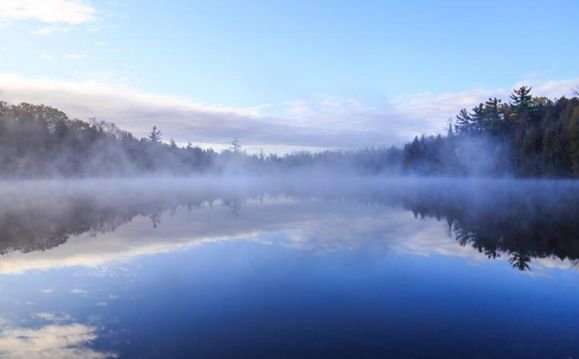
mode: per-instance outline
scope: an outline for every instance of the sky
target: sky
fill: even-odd
[[[140,137],[146,135],[154,124],[160,128],[165,140],[224,148],[237,136],[248,151],[264,150],[278,152],[400,145],[418,135],[444,133],[449,121],[463,107],[469,108],[491,96],[506,98],[514,86],[533,85],[535,94],[551,97],[570,96],[579,85],[579,44],[576,40],[576,17],[579,12],[579,2],[570,0],[550,1],[437,1],[431,0],[369,1],[239,1],[37,0],[0,0],[0,99],[11,103],[28,102],[55,106],[76,118],[110,121]]]

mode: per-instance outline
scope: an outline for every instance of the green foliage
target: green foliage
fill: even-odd
[[[533,101],[532,95],[530,93],[532,89],[531,87],[523,86],[518,89],[515,89],[511,95],[509,96],[512,101],[511,106],[513,109],[514,113],[519,114],[527,113],[531,110]]]
[[[553,101],[544,97],[532,97],[530,87],[525,86],[514,90],[510,96],[511,102],[507,104],[501,103],[500,99],[492,98],[474,107],[470,112],[465,109],[460,110],[456,118],[454,129],[443,139],[444,145],[439,144],[440,140],[433,137],[417,139],[404,147],[404,166],[409,171],[431,174],[458,175],[468,174],[474,162],[486,155],[483,175],[492,175],[513,174],[524,177],[560,177],[579,176],[579,98],[575,97],[568,99],[564,97]]]
[[[68,177],[126,175],[150,172],[184,173],[207,168],[214,152],[195,147],[184,148],[172,153],[171,146],[161,142],[160,132],[155,126],[147,139],[138,139],[128,132],[120,130],[113,124],[92,120],[88,122],[68,118],[65,113],[50,107],[25,104],[11,105],[0,101],[0,177],[38,177],[55,176]]]
[[[0,177],[48,177],[128,176],[154,173],[159,174],[184,175],[203,172],[245,171],[252,172],[277,172],[317,165],[336,170],[347,168],[366,173],[376,173],[395,168],[402,151],[392,148],[367,149],[359,151],[310,153],[306,152],[294,153],[283,156],[271,155],[251,155],[243,151],[239,139],[235,138],[230,149],[220,153],[188,144],[180,148],[174,140],[164,144],[161,138],[161,132],[155,125],[147,137],[138,139],[128,132],[120,130],[113,124],[93,120],[86,122],[67,118],[66,114],[53,108],[28,104],[12,105],[0,101]]]
[[[147,173],[189,174],[194,172],[217,171],[279,172],[299,168],[323,168],[337,171],[352,170],[361,173],[406,173],[453,176],[474,175],[492,176],[513,175],[524,177],[579,177],[579,97],[551,99],[531,96],[531,87],[524,86],[513,91],[507,104],[496,98],[491,98],[469,110],[460,110],[454,123],[450,123],[446,135],[416,137],[402,148],[372,148],[355,151],[326,151],[318,153],[302,152],[283,155],[251,155],[242,150],[239,139],[234,138],[229,149],[220,153],[191,145],[180,147],[172,139],[169,144],[162,141],[160,130],[155,126],[146,138],[139,139],[109,123],[92,120],[88,122],[68,118],[66,114],[54,108],[29,104],[11,105],[0,101],[0,177],[20,177],[137,175]]]

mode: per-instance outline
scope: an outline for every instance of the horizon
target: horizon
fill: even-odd
[[[355,149],[400,145],[417,136],[444,133],[449,120],[463,107],[469,108],[493,95],[506,100],[510,90],[523,84],[533,86],[533,95],[552,98],[570,96],[579,85],[579,73],[571,60],[579,53],[579,45],[565,40],[573,30],[572,15],[579,10],[579,4],[567,1],[523,7],[521,3],[475,2],[447,2],[443,7],[433,2],[412,2],[402,5],[373,2],[363,4],[293,3],[291,7],[247,2],[144,4],[135,1],[57,0],[48,3],[35,0],[4,0],[0,5],[0,28],[5,40],[1,48],[0,99],[12,103],[27,102],[55,107],[80,120],[92,118],[112,123],[143,138],[155,124],[162,130],[165,139],[173,138],[179,144],[191,142],[202,147],[227,148],[233,138],[239,138],[247,151],[285,153],[297,150]],[[483,22],[493,10],[493,27],[468,25]],[[558,64],[549,61],[555,55]]]
[[[0,358],[27,358],[579,358],[579,126],[579,45],[575,38],[579,1],[563,0],[551,2],[459,0],[356,1],[204,0],[0,0],[0,243]]]

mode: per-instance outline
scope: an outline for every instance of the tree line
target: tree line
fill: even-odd
[[[531,95],[531,88],[524,86],[513,91],[507,103],[492,97],[469,110],[461,109],[445,135],[415,137],[413,141],[401,147],[392,146],[349,151],[299,152],[282,155],[247,154],[242,148],[239,139],[234,139],[230,148],[221,152],[192,145],[180,146],[173,141],[163,142],[161,131],[155,126],[147,137],[138,138],[110,123],[95,120],[85,121],[70,118],[63,112],[52,107],[24,103],[13,105],[0,101],[0,177],[42,177],[55,176],[68,177],[158,174],[186,175],[196,173],[235,171],[248,171],[252,173],[273,173],[295,169],[319,169],[372,174],[382,173],[457,176],[467,175],[537,177],[579,177],[579,97],[551,99]]]
[[[446,136],[417,137],[410,143],[404,146],[404,170],[430,174],[464,175],[469,174],[496,175],[512,175],[520,177],[579,177],[579,97],[553,99],[531,96],[531,87],[523,86],[514,90],[509,97],[510,101],[506,103],[495,97],[477,105],[469,111],[465,109],[460,110],[454,121],[450,123]]]
[[[220,152],[189,144],[180,147],[172,139],[167,142],[163,141],[161,132],[155,125],[147,137],[138,138],[129,132],[120,129],[114,124],[96,120],[84,121],[69,118],[64,112],[48,106],[23,103],[16,105],[0,102],[0,177],[8,178],[31,177],[53,177],[127,176],[152,174],[183,175],[198,173],[222,173],[228,171],[248,171],[252,173],[273,173],[297,168],[318,167],[341,169],[355,165],[361,171],[381,172],[395,167],[399,159],[399,149],[390,148],[343,152],[339,151],[327,151],[319,153],[299,152],[282,156],[275,154],[249,154],[243,151],[239,139],[235,138],[230,148]]]

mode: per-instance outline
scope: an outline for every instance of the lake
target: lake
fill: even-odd
[[[306,178],[150,179],[6,182],[0,186],[0,356],[29,358],[56,357],[270,358],[274,357],[385,358],[579,358],[579,184],[571,181],[473,180],[399,178]]]

